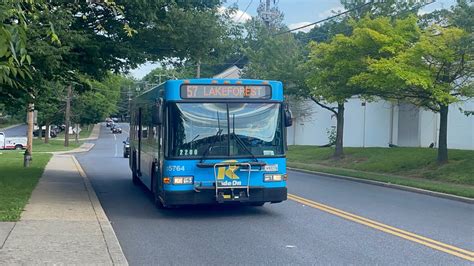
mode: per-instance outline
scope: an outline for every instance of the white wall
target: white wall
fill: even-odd
[[[462,108],[464,110],[474,111],[474,100],[470,100],[470,101],[454,104],[450,106],[448,114],[448,147],[456,149],[474,149],[474,115],[467,116],[460,112],[459,108]]]
[[[345,104],[344,141],[344,145],[348,147],[384,147],[388,146],[390,135],[390,124],[391,104],[383,101],[377,102],[368,102],[363,107],[363,101],[357,98],[352,98]],[[288,144],[305,145],[324,145],[329,142],[327,130],[336,127],[336,119],[332,112],[320,107],[312,102],[306,103],[315,109],[312,116],[303,121],[295,120],[293,126],[288,129]]]
[[[304,103],[313,108],[312,116],[306,118],[303,120],[297,118],[295,119],[292,127],[288,128],[288,144],[293,145],[324,145],[329,142],[328,137],[326,130],[336,125],[335,122],[336,122],[335,118],[331,118],[332,112],[329,111],[318,106],[312,101]]]
[[[420,140],[419,147],[429,147],[431,143],[434,143],[434,147],[438,147],[437,142],[438,144],[438,131],[439,115],[431,111],[421,109],[419,113],[420,133],[419,138],[420,136]]]
[[[345,104],[344,145],[348,147],[387,147],[392,136],[392,143],[403,146],[427,147],[433,142],[437,148],[437,142],[439,126],[439,115],[430,111],[413,108],[409,108],[405,105],[399,106],[395,105],[392,113],[392,104],[385,101],[369,102],[364,106],[359,98],[352,98]],[[320,107],[309,100],[308,104],[314,109],[313,114],[304,121],[294,120],[294,126],[288,128],[288,145],[324,145],[328,143],[328,135],[326,131],[337,124],[333,114],[329,111]],[[449,110],[448,125],[448,147],[458,149],[474,149],[474,115],[467,117],[459,111],[460,106],[463,110],[474,111],[474,100],[451,105]],[[399,136],[401,130],[404,136]],[[413,127],[411,128],[401,128],[399,127]]]

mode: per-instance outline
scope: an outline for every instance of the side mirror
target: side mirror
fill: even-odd
[[[292,114],[290,108],[289,110],[289,105],[286,103],[285,102],[283,106],[284,112],[284,123],[285,127],[289,127],[292,126],[293,122]]]
[[[123,141],[123,144],[126,144],[126,141]]]
[[[161,125],[163,122],[163,100],[164,99],[161,98],[157,99],[153,108],[152,109],[152,121],[153,125]]]

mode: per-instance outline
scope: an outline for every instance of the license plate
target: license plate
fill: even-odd
[[[264,171],[269,172],[277,172],[278,170],[278,164],[271,164],[269,165],[265,165],[264,167]]]

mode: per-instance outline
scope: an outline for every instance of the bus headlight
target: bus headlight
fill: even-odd
[[[177,176],[173,177],[173,184],[176,185],[182,185],[193,184],[193,177],[191,176]]]
[[[264,174],[264,181],[267,182],[277,182],[286,180],[286,174]]]

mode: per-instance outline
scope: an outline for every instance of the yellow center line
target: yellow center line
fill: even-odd
[[[397,236],[404,239],[412,241],[446,253],[474,262],[474,252],[466,250],[450,245],[425,237],[387,225],[350,213],[301,197],[292,194],[288,194],[288,198],[292,200],[306,205],[326,212],[357,223]]]

